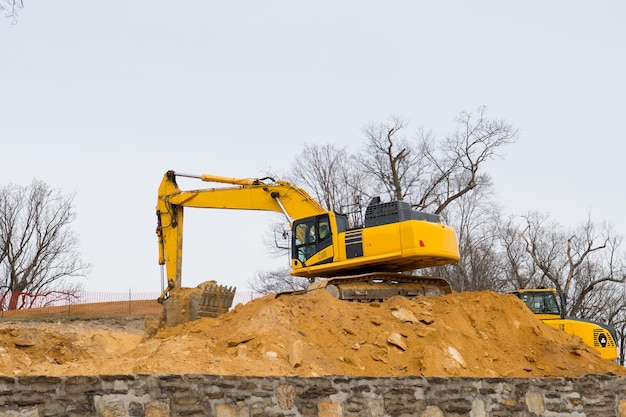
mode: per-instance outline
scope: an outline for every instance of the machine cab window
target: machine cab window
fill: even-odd
[[[323,214],[315,217],[304,219],[294,222],[292,237],[293,241],[292,248],[292,258],[297,259],[306,266],[306,261],[322,249],[332,244],[332,236],[329,218],[327,214]]]
[[[517,294],[522,300],[531,310],[534,314],[551,314],[560,315],[560,312],[555,295],[550,292],[532,292],[528,293]]]

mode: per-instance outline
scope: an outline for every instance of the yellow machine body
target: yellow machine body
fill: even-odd
[[[586,344],[599,352],[602,358],[613,361],[617,359],[617,339],[615,329],[611,326],[602,323],[571,317],[563,317],[557,299],[558,294],[555,288],[545,288],[540,289],[521,289],[510,292],[520,298],[542,322],[554,328],[562,330],[569,334],[577,336]]]

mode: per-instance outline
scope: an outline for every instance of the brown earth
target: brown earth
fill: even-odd
[[[625,369],[602,358],[579,339],[540,323],[520,300],[513,296],[489,292],[457,293],[435,298],[419,298],[412,300],[396,297],[381,303],[359,304],[336,300],[322,289],[303,294],[261,298],[236,307],[220,318],[204,318],[176,326],[161,328],[149,338],[141,321],[120,319],[43,322],[0,322],[0,375],[57,375],[195,373],[261,376],[297,375],[402,376],[544,377],[549,376],[577,377],[582,375],[611,373],[626,375]]]

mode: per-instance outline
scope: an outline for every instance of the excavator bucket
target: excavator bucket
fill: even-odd
[[[229,311],[234,299],[236,288],[219,285],[212,280],[199,284],[196,288],[180,287],[169,290],[162,303],[164,307],[161,317],[156,325],[158,328],[175,326],[184,323],[195,320],[201,317],[210,317],[215,318]]]
[[[233,301],[236,290],[236,287],[230,287],[214,284],[207,284],[203,289],[198,308],[198,317],[211,317],[215,318],[229,311]]]

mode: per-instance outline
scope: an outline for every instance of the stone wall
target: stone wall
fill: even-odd
[[[329,377],[309,378],[287,377],[235,377],[204,375],[117,375],[113,376],[40,377],[0,377],[0,417],[89,416],[167,417],[172,416],[244,417],[305,416],[335,417],[344,416],[452,417],[571,416],[626,417],[626,378],[609,375],[592,375],[577,379],[561,378],[433,378],[411,377],[399,378]]]

